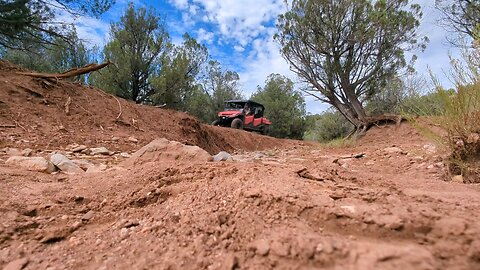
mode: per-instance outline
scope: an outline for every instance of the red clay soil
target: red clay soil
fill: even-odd
[[[36,82],[21,76],[0,74],[2,109],[2,121],[18,127],[1,129],[3,133],[23,141],[18,147],[62,149],[70,142],[82,143],[88,140],[101,146],[113,136],[122,137],[120,148],[131,151],[137,149],[156,134],[180,141],[198,142],[212,153],[227,148],[247,149],[278,147],[260,152],[244,152],[235,156],[235,161],[217,163],[193,160],[183,161],[162,160],[137,166],[117,166],[112,162],[108,171],[81,175],[33,173],[0,161],[0,267],[8,269],[480,269],[480,186],[444,181],[444,173],[438,149],[407,124],[373,129],[353,147],[327,149],[318,145],[278,140],[241,131],[203,126],[185,114],[122,102],[124,121],[139,120],[137,128],[114,123],[118,108],[115,99],[96,90],[82,88],[65,83],[60,87],[48,90],[38,89]],[[30,101],[19,102],[30,95],[13,84],[18,84],[41,93],[43,98],[32,96]],[[64,115],[65,94],[55,96],[60,90],[72,97],[71,114]],[[164,123],[166,118],[174,118],[178,126],[173,125],[152,127],[155,120]],[[126,136],[133,136],[142,140],[137,146],[123,141]],[[54,129],[62,124],[68,132]],[[254,139],[258,145],[241,142]],[[13,111],[22,113],[20,117],[14,118]],[[212,141],[203,142],[206,133]],[[6,144],[16,144],[4,138]],[[352,154],[360,158],[346,158]]]

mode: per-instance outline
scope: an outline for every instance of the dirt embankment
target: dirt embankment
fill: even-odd
[[[32,172],[0,161],[0,267],[11,269],[383,269],[480,269],[480,186],[444,181],[440,150],[407,124],[373,129],[353,147],[327,149],[316,145],[275,139],[245,132],[202,125],[186,114],[133,104],[119,99],[122,109],[121,120],[115,121],[121,109],[115,98],[99,91],[62,82],[50,89],[42,89],[37,81],[14,74],[12,69],[4,65],[0,74],[0,123],[8,127],[1,127],[2,144],[25,148],[58,150],[73,142],[93,146],[106,146],[114,150],[133,152],[157,137],[198,145],[212,153],[232,149],[254,150],[263,147],[265,151],[243,152],[233,156],[233,161],[215,163],[206,160],[211,157],[198,147],[187,147],[161,139],[118,165],[118,155],[107,155],[96,161],[108,164],[105,171],[72,174]],[[66,154],[77,158],[96,158],[87,154],[68,152]],[[71,100],[69,114],[64,111],[69,96]],[[135,137],[139,142],[127,138]]]
[[[118,151],[129,151],[140,145],[144,145],[156,138],[165,138],[186,144],[199,146],[212,154],[216,154],[220,151],[247,150],[252,151],[284,146],[292,143],[253,133],[233,131],[228,129],[214,127],[203,124],[193,117],[181,112],[137,104],[114,96],[97,89],[63,81],[50,82],[16,74],[19,69],[6,62],[0,62],[0,147],[19,147],[28,146],[29,148],[40,149],[65,146],[74,143],[84,144],[90,147],[105,146]],[[138,146],[127,139],[133,135],[138,141]]]

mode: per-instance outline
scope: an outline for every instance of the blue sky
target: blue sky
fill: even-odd
[[[179,44],[182,40],[181,36],[186,32],[208,47],[211,57],[221,62],[224,67],[239,72],[242,88],[247,96],[256,90],[257,85],[263,85],[267,76],[272,73],[279,73],[290,77],[294,81],[298,81],[290,70],[288,65],[279,52],[279,47],[273,40],[276,18],[280,14],[286,11],[285,0],[168,0],[156,1],[134,0],[136,6],[154,7],[163,19],[174,43]],[[433,7],[434,0],[416,0],[412,2],[422,4],[424,15],[419,32],[429,37],[430,41],[426,51],[417,53],[418,59],[415,67],[420,75],[429,78],[429,69],[438,76],[441,82],[447,86],[452,86],[445,74],[449,67],[449,54],[458,55],[457,51],[445,41],[446,32],[436,23],[439,18],[439,14]],[[92,44],[104,45],[108,38],[109,22],[118,20],[130,1],[124,0],[117,0],[116,5],[99,19],[84,17],[75,20],[80,37]],[[307,106],[307,111],[311,113],[319,113],[329,106],[306,96]]]

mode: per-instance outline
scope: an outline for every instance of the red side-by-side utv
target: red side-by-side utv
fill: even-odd
[[[255,131],[260,132],[265,135],[268,133],[268,127],[273,123],[264,117],[265,108],[262,104],[249,100],[230,100],[225,102],[225,110],[218,113],[218,119],[213,122],[212,125],[219,126],[229,127],[237,129],[243,129],[251,131]]]

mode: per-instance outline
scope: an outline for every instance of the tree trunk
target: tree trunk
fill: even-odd
[[[392,122],[398,124],[404,119],[399,115],[390,115],[390,114],[375,116],[367,116],[365,111],[362,105],[355,96],[351,98],[349,103],[343,104],[339,99],[334,96],[333,98],[330,98],[331,104],[338,109],[338,110],[353,126],[354,124],[355,129],[348,137],[355,139],[359,138],[365,135],[366,131],[374,125],[381,123]]]

